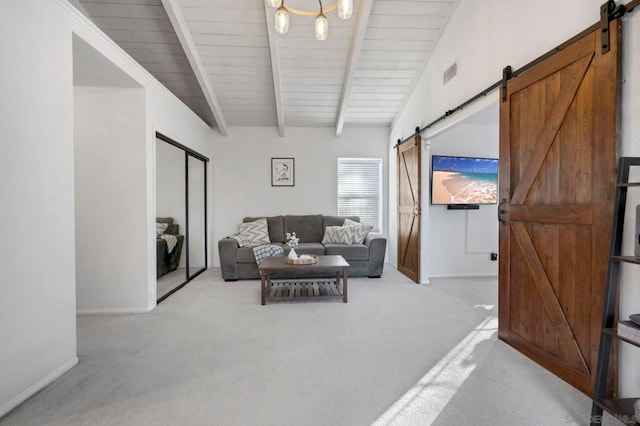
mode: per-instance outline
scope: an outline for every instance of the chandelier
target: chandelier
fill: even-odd
[[[285,0],[266,0],[270,7],[277,8],[275,16],[275,29],[280,34],[287,34],[289,26],[289,13],[305,16],[316,16],[315,23],[315,37],[319,40],[325,40],[328,36],[328,21],[324,13],[334,11],[337,7],[339,17],[346,20],[351,17],[353,10],[353,0],[337,0],[334,4],[323,10],[322,1],[318,0],[320,5],[320,11],[311,11],[299,10],[285,5]]]

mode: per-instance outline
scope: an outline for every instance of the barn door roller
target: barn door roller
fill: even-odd
[[[503,74],[502,85],[501,90],[502,102],[506,102],[507,100],[507,84],[508,80],[512,78],[513,74],[513,71],[511,66],[506,66],[503,70]]]
[[[615,0],[609,0],[600,7],[600,21],[601,43],[601,53],[604,54],[610,51],[610,35],[609,26],[611,21],[623,16],[626,12],[626,5],[616,5]]]

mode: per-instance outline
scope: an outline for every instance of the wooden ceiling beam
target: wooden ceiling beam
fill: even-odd
[[[228,135],[227,124],[225,118],[204,66],[198,50],[183,14],[177,0],[161,0],[164,8],[186,55],[211,111],[213,115],[220,133],[224,136]]]
[[[278,132],[281,137],[285,137],[284,111],[280,66],[278,41],[273,22],[275,15],[265,0],[264,2],[266,24],[267,24],[271,65],[276,109],[277,115]]]
[[[341,136],[344,125],[347,108],[347,104],[351,95],[351,91],[366,32],[369,18],[372,8],[373,0],[363,0],[361,3],[361,9],[359,12],[357,25],[355,35],[353,41],[347,69],[344,80],[343,87],[336,120],[336,136]]]

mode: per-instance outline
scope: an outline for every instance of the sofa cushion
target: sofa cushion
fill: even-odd
[[[362,224],[347,218],[345,222],[344,226],[353,229],[353,238],[352,242],[356,244],[362,244],[365,240],[367,236],[372,230],[374,226]]]
[[[269,238],[271,242],[284,242],[284,216],[280,215],[279,216],[265,217],[267,221],[268,227]],[[243,223],[256,221],[262,217],[246,217],[243,219]]]
[[[327,226],[322,241],[323,244],[331,243],[342,244],[351,244],[354,239],[354,228],[350,227],[338,226]]]
[[[317,243],[299,243],[295,250],[298,255],[304,254],[323,255],[325,254],[325,246],[320,243],[316,242]],[[288,253],[288,246],[285,245],[285,252]]]
[[[159,235],[157,236],[164,234],[164,233],[169,225],[168,223],[156,223],[156,235]]]
[[[352,221],[356,222],[360,222],[360,218],[357,216],[323,216],[323,233],[327,226],[343,226],[346,219],[354,220]]]
[[[347,261],[365,261],[369,259],[369,247],[365,245],[361,244],[324,244],[325,250],[326,255],[340,255]]]
[[[167,228],[164,233],[166,234],[175,235],[179,235],[179,224],[175,223],[171,223]]]
[[[323,236],[323,230],[322,226],[323,222],[323,215],[288,215],[284,217],[284,233],[289,232],[290,233],[295,232],[301,243],[320,243]]]
[[[238,234],[243,241],[245,246],[253,246],[270,243],[271,242],[269,238],[267,221],[264,217],[255,221],[242,223],[238,227]]]

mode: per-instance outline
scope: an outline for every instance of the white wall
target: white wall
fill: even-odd
[[[23,0],[16,2],[3,2],[0,17],[0,60],[4,65],[0,70],[0,131],[3,153],[0,158],[2,207],[0,213],[1,222],[8,224],[0,250],[0,279],[3,295],[0,299],[0,416],[76,364],[76,333],[74,189],[74,136],[72,34],[76,33],[145,88],[146,128],[144,139],[134,142],[145,151],[144,190],[136,195],[144,202],[147,252],[155,253],[155,129],[209,157],[212,150],[213,131],[85,18],[64,0]],[[155,307],[155,259],[155,255],[147,257],[146,309]]]
[[[567,0],[560,2],[549,0],[530,1],[488,0],[484,1],[462,0],[447,27],[407,105],[392,127],[388,146],[394,145],[397,139],[409,136],[417,125],[422,127],[500,79],[504,66],[509,65],[516,69],[545,53],[598,21],[601,0]],[[637,10],[624,18],[623,77],[621,119],[621,154],[627,156],[640,156],[640,83],[634,76],[640,75],[640,16]],[[640,360],[637,356],[637,349],[622,345],[621,358],[620,391],[623,396],[640,394]],[[640,280],[640,272],[637,267],[625,265],[623,269],[623,284],[621,290],[621,318],[640,310],[640,288],[634,281]],[[442,86],[442,72],[454,62],[458,62],[458,75],[446,85]],[[437,127],[446,126],[463,118],[476,108],[472,106],[454,115]],[[632,253],[633,225],[628,225],[625,231],[625,253]],[[397,242],[391,232],[390,246],[391,262],[396,262],[395,253]],[[396,228],[395,208],[392,204],[389,227]],[[390,180],[390,199],[394,202],[395,180]],[[499,94],[495,91],[484,101],[495,102]],[[390,168],[395,169],[395,156],[391,149]],[[630,200],[630,206],[640,203],[640,198]]]
[[[144,89],[91,87],[75,87],[74,92],[76,243],[76,300],[78,312],[83,313],[124,311],[123,312],[147,311],[147,270],[146,193],[145,108]]]
[[[214,196],[216,205],[213,232],[214,241],[237,232],[237,226],[245,216],[266,216],[286,214],[337,214],[337,158],[342,157],[360,157],[383,158],[383,164],[387,163],[387,128],[347,128],[339,139],[335,135],[335,128],[287,128],[285,138],[278,137],[277,129],[260,127],[234,127],[229,129],[229,136],[217,142],[214,157]],[[295,187],[271,187],[271,157],[295,157]],[[388,235],[387,216],[388,196],[384,193],[383,234]],[[388,171],[383,167],[383,186],[387,187]],[[215,265],[220,265],[216,246]]]
[[[448,210],[446,205],[428,205],[429,214],[427,240],[428,277],[465,276],[498,276],[498,262],[490,260],[490,252],[498,252],[498,236],[497,205],[481,205],[479,210]],[[467,124],[463,122],[427,141],[431,155],[468,156],[498,158],[498,125],[481,125]],[[431,164],[430,158],[425,156],[424,163],[427,178]],[[423,204],[428,204],[430,199],[426,199]],[[429,185],[428,179],[424,179],[425,184]]]
[[[0,223],[5,224],[0,252],[0,411],[2,415],[76,363],[74,202],[73,124],[71,112],[73,108],[71,38],[66,15],[54,1],[3,2],[0,17],[0,100],[0,200]]]

